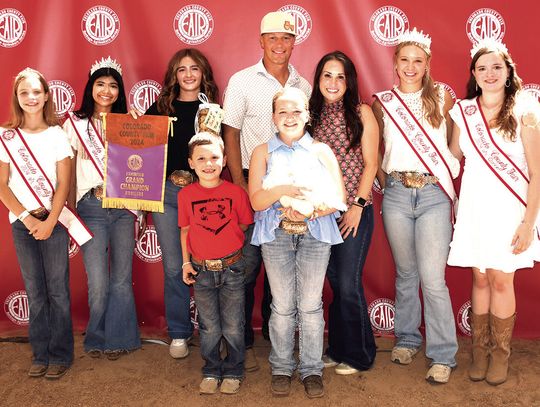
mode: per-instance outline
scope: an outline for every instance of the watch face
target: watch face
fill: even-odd
[[[364,198],[360,197],[356,197],[355,200],[357,203],[363,207],[365,206],[367,202]]]

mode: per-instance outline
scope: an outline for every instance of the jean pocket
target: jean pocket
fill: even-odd
[[[233,264],[228,267],[227,271],[231,272],[233,274],[237,275],[241,274],[245,274],[246,268],[246,262],[243,256],[242,258]]]

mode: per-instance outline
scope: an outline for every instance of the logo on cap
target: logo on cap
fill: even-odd
[[[17,10],[12,8],[7,8],[0,10],[0,46],[7,48],[11,48],[16,46],[22,42],[25,36],[27,30],[27,26],[25,18],[23,14]]]

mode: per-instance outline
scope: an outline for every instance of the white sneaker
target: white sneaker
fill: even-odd
[[[426,375],[426,380],[431,383],[438,384],[443,384],[448,383],[452,369],[449,366],[440,364],[433,364],[428,371]]]
[[[169,351],[170,354],[172,358],[179,359],[184,358],[188,356],[189,355],[188,340],[189,339],[173,339],[170,344]]]
[[[397,346],[392,349],[391,357],[391,361],[403,365],[407,365],[411,363],[414,356],[419,352],[419,348],[415,348],[397,347]]]
[[[335,373],[339,375],[349,375],[354,374],[359,372],[360,371],[351,366],[345,363],[341,363],[337,365],[335,369]]]
[[[332,367],[334,367],[338,365],[338,363],[329,356],[326,354],[325,353],[322,357],[322,359],[325,368]]]
[[[199,393],[202,394],[215,394],[217,391],[219,384],[219,380],[215,378],[211,377],[205,377],[201,382],[199,388]]]
[[[222,382],[220,388],[220,392],[224,394],[235,394],[239,392],[241,382],[239,379],[229,378],[224,378]]]

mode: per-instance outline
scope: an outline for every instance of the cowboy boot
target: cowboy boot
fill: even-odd
[[[491,385],[495,386],[503,383],[507,380],[508,366],[508,361],[510,354],[510,345],[516,314],[504,319],[502,319],[490,314],[491,340],[491,352],[489,365],[485,380]]]
[[[480,381],[485,379],[488,368],[489,360],[490,333],[489,318],[489,314],[478,315],[471,312],[472,344],[472,362],[468,370],[469,378],[473,381]]]

